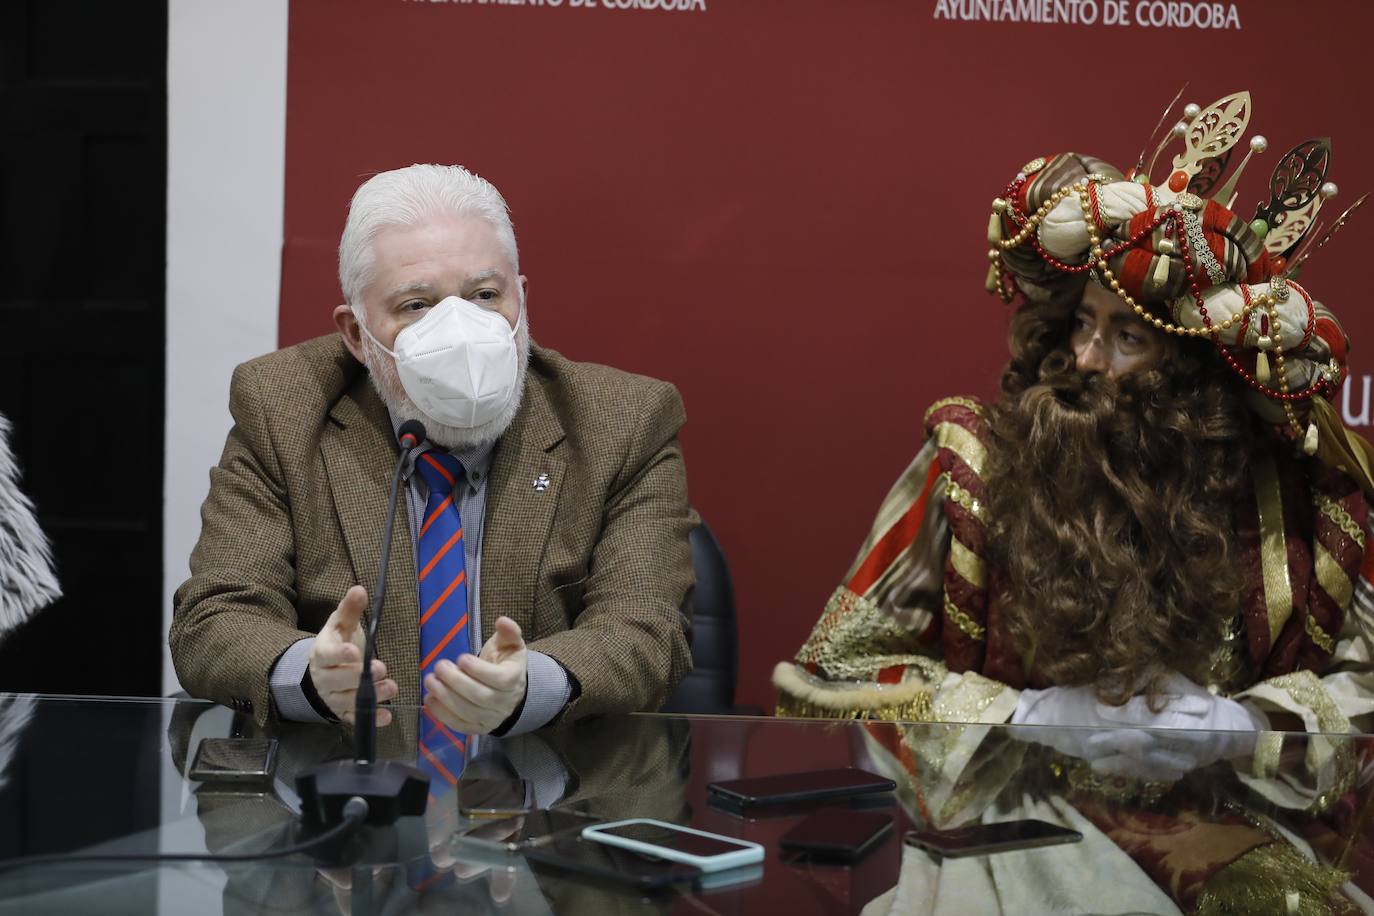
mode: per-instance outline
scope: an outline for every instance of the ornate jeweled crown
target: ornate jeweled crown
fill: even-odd
[[[1222,182],[1234,149],[1251,118],[1252,106],[1248,91],[1226,96],[1205,108],[1190,103],[1147,161],[1143,152],[1125,173],[1094,157],[1070,153],[1028,161],[994,202],[988,230],[990,268],[986,287],[1010,303],[1018,291],[1035,302],[1078,289],[1089,276],[1114,292],[1146,322],[1165,333],[1211,340],[1229,366],[1249,387],[1249,402],[1265,421],[1288,429],[1309,455],[1328,447],[1340,450],[1346,464],[1362,456],[1368,479],[1369,456],[1346,454],[1346,435],[1329,403],[1345,380],[1348,339],[1334,315],[1294,281],[1303,262],[1330,239],[1368,195],[1353,203],[1321,237],[1317,214],[1338,192],[1328,179],[1331,145],[1326,138],[1303,141],[1282,156],[1270,179],[1270,197],[1248,221],[1233,213],[1238,179],[1252,155],[1267,151],[1267,140],[1255,135],[1241,164]],[[1186,145],[1163,184],[1155,185],[1149,176],[1164,147],[1179,138]],[[1154,131],[1166,124],[1181,96],[1179,92]],[[1340,430],[1342,442],[1325,442],[1332,430]]]

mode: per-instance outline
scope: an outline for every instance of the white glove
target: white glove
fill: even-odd
[[[1092,729],[1110,728],[1116,724],[1101,717],[1102,704],[1098,700],[1092,687],[1081,686],[1077,687],[1053,687],[1043,690],[1025,690],[1021,694],[1011,720],[1012,725],[1029,725],[1042,727],[1020,731],[1017,736],[1025,740],[1049,746],[1068,756],[1089,761],[1104,752],[1096,752],[1089,740],[1099,732]]]
[[[1048,745],[1065,754],[1088,761],[1095,770],[1157,781],[1175,781],[1190,771],[1219,760],[1252,752],[1257,731],[1268,728],[1267,719],[1238,702],[1213,694],[1178,673],[1168,674],[1156,702],[1163,705],[1158,713],[1151,710],[1147,696],[1137,695],[1119,707],[1099,703],[1091,687],[1052,688],[1042,691],[1023,691],[1011,724],[1061,726],[1023,735],[1029,740]],[[1089,726],[1094,728],[1073,728],[1064,726]]]

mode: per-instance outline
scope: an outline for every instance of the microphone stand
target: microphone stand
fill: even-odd
[[[376,694],[371,672],[377,631],[383,607],[390,550],[401,479],[407,460],[425,436],[423,425],[413,420],[402,425],[398,437],[403,448],[393,475],[387,519],[382,542],[377,582],[373,592],[371,612],[355,706],[355,752],[353,761],[335,761],[314,768],[296,778],[303,816],[317,825],[328,826],[343,820],[345,805],[354,797],[367,802],[366,824],[392,825],[399,817],[421,815],[426,809],[430,777],[417,767],[395,760],[376,761]]]

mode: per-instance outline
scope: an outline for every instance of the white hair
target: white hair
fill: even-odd
[[[53,567],[49,542],[35,520],[33,504],[19,488],[19,468],[8,446],[10,426],[6,418],[0,414],[0,639],[29,619],[32,615],[61,597],[61,592]]]
[[[361,313],[363,291],[371,281],[374,262],[373,242],[379,231],[388,226],[414,226],[431,217],[442,214],[477,217],[493,227],[517,274],[519,270],[517,243],[506,200],[491,183],[458,165],[416,164],[408,167],[380,173],[363,183],[353,196],[339,248],[339,280],[346,301],[357,315]]]

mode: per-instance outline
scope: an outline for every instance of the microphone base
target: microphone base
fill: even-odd
[[[400,817],[423,815],[427,806],[430,779],[427,775],[416,767],[393,760],[362,762],[344,760],[321,765],[297,777],[296,787],[301,800],[302,815],[307,821],[328,826],[342,822],[344,805],[352,797],[362,797],[368,804],[368,814],[365,823],[373,825],[391,825]]]

